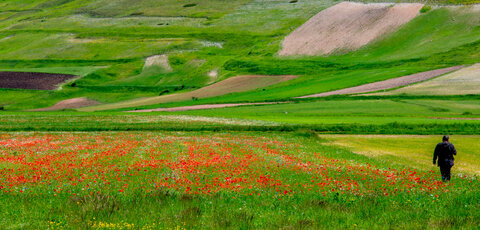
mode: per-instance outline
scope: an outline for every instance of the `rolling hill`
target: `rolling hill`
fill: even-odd
[[[61,90],[42,92],[27,90],[1,89],[0,105],[6,110],[24,110],[50,107],[61,101],[76,98],[86,98],[107,105],[105,108],[125,110],[202,104],[277,101],[289,100],[294,97],[323,93],[447,67],[475,64],[479,59],[480,42],[478,6],[446,6],[431,2],[422,4],[352,3],[307,0],[297,1],[174,1],[145,0],[131,4],[125,0],[105,1],[32,1],[1,1],[0,42],[0,69],[65,74],[80,76],[73,82],[63,85]],[[243,92],[233,91],[226,95],[218,94],[205,98],[195,96],[201,88],[240,75],[296,75],[296,79],[258,88],[252,86]],[[282,56],[290,45],[300,45],[303,50],[323,56]],[[300,43],[306,42],[316,47],[320,44],[333,44],[327,40],[343,41],[320,53]],[[145,65],[153,57],[161,57],[163,65]],[[317,34],[319,41],[309,38],[313,34]],[[161,93],[161,98],[175,98],[167,100],[156,100]],[[125,106],[108,106],[111,102]],[[342,31],[352,32],[348,37]],[[372,36],[367,39],[360,34]]]

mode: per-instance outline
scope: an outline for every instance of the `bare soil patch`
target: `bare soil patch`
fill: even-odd
[[[165,71],[170,72],[173,70],[169,63],[168,56],[166,55],[156,55],[154,56],[148,57],[145,62],[144,69],[147,68],[154,66],[156,66],[160,67],[165,70]]]
[[[398,4],[384,3],[374,3],[368,4],[349,2],[341,2],[317,14],[285,38],[282,50],[278,53],[281,55],[324,55],[336,52],[349,51],[357,49],[371,42],[384,35],[395,31],[418,15],[419,11],[423,6],[423,4],[413,3],[402,3]]]
[[[453,117],[430,117],[430,119],[448,120],[480,120],[480,118],[467,118],[463,117],[465,118]]]
[[[209,104],[201,105],[187,106],[168,108],[148,109],[144,110],[126,111],[129,112],[172,112],[183,111],[193,110],[214,109],[219,108],[236,107],[240,106],[257,105],[268,105],[273,104],[288,103],[286,102],[266,102],[264,103],[241,103],[221,104]]]
[[[94,100],[90,100],[90,99],[83,97],[79,97],[81,98],[74,98],[61,101],[50,107],[38,109],[30,110],[31,111],[53,111],[67,109],[72,109],[85,107],[97,105],[101,103]]]
[[[49,90],[53,90],[57,88],[61,84],[68,80],[77,77],[73,75],[57,74],[40,73],[24,72],[0,72],[0,88],[7,88],[28,89]]]
[[[445,74],[459,69],[464,66],[456,66],[434,70],[405,76],[387,80],[372,83],[358,86],[349,88],[342,89],[328,92],[311,95],[303,96],[298,98],[323,97],[327,96],[336,95],[353,94],[370,92],[389,89],[407,85],[414,83],[423,81]]]

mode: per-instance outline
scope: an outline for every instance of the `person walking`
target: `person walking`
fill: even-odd
[[[451,177],[451,169],[454,164],[454,157],[457,153],[457,152],[453,144],[449,142],[449,136],[444,135],[442,139],[443,141],[440,143],[438,143],[434,151],[433,162],[434,166],[437,163],[438,163],[438,166],[440,168],[442,179],[445,183],[445,181],[450,181]]]

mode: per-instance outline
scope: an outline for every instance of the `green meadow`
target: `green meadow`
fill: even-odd
[[[335,99],[306,102],[301,101],[293,103],[270,105],[246,106],[232,108],[228,108],[205,110],[197,110],[178,112],[159,112],[159,114],[176,114],[216,117],[252,119],[285,123],[300,124],[351,124],[355,123],[362,124],[383,124],[396,122],[400,123],[415,124],[442,124],[467,123],[478,124],[479,122],[477,118],[480,113],[480,105],[477,99],[465,99],[447,100],[439,98],[431,99],[404,99],[400,98],[386,99],[381,99],[368,97],[364,97],[350,99]]]

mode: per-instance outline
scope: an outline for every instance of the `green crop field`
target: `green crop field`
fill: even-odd
[[[434,99],[403,99],[399,98],[387,99],[378,99],[374,98],[362,99],[357,100],[345,99],[335,99],[320,101],[291,103],[272,105],[246,106],[234,108],[228,108],[204,110],[176,112],[163,112],[160,114],[176,114],[232,118],[241,118],[297,124],[330,124],[347,123],[378,124],[395,122],[408,123],[465,123],[479,123],[478,117],[480,113],[480,105],[478,100],[444,100],[438,98]]]
[[[480,224],[480,154],[478,141],[480,130],[479,62],[480,58],[480,9],[478,0],[399,1],[395,3],[423,3],[411,13],[417,15],[397,29],[388,30],[358,49],[336,49],[327,56],[281,56],[282,43],[287,36],[318,14],[341,2],[330,0],[57,0],[0,0],[0,229],[358,229],[476,229]],[[458,151],[450,182],[442,181],[439,169],[432,165],[433,150],[443,135],[450,135]],[[37,82],[36,77],[13,72],[75,75],[73,79],[46,90],[27,89],[25,81]],[[360,5],[371,10],[386,7],[386,16],[375,21],[366,12],[357,19],[367,21],[362,28],[347,28],[351,33],[382,26],[388,20],[399,20],[406,16],[383,5]],[[364,38],[335,32],[330,22],[349,25],[350,19],[338,14],[319,22],[319,31],[311,31],[313,37],[323,29],[335,40],[347,37],[351,45]],[[299,97],[369,84],[391,84],[380,90],[374,87],[367,93],[310,98]],[[409,75],[425,77],[417,81],[402,80],[399,85],[381,82]],[[456,71],[440,74],[422,73],[449,67],[459,67]],[[384,0],[360,1],[365,4],[391,2]],[[150,112],[141,110],[168,109],[173,112]],[[52,106],[55,111],[41,112],[36,110]],[[314,45],[325,45],[323,41],[314,41]],[[299,39],[296,45],[308,47]],[[229,104],[239,104],[234,107],[221,108]],[[359,3],[342,4],[359,7]]]

